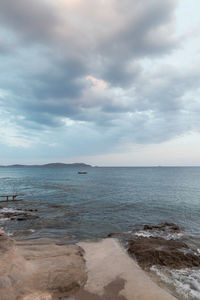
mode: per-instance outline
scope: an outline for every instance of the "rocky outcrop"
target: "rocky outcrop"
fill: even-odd
[[[173,223],[163,222],[165,223],[163,223],[156,225],[144,225],[143,230],[153,231],[156,230],[167,232],[180,232],[181,230],[181,228],[177,225]]]
[[[22,221],[38,219],[40,217],[34,214],[26,213],[29,212],[34,212],[38,210],[28,209],[26,209],[22,211],[23,210],[18,209],[11,211],[8,210],[8,211],[1,209],[0,214],[0,219],[4,220],[7,219],[11,220],[12,221]]]
[[[162,238],[155,237],[147,238],[141,237],[134,241],[129,241],[129,245],[128,250],[129,254],[136,257],[136,259],[140,266],[146,269],[152,267],[150,266],[156,265],[168,267],[176,269],[179,269],[193,267],[200,267],[200,257],[196,255],[189,249],[185,243],[179,241],[171,240],[166,240]]]
[[[34,299],[41,300],[63,299],[71,293],[69,292],[76,290],[85,283],[86,279],[85,265],[81,248],[76,245],[59,245],[52,242],[44,243],[31,243],[24,242],[16,245],[13,239],[3,235],[0,238],[0,300],[30,300]]]
[[[165,238],[165,234],[174,234],[178,233],[182,230],[178,225],[171,223],[166,222],[156,225],[144,225],[142,232],[152,233],[153,234],[147,237],[143,236],[142,238],[141,236],[128,241],[128,251],[130,255],[134,257],[142,268],[147,269],[154,265],[167,267],[175,269],[179,269],[193,267],[200,267],[200,257],[194,250],[189,248],[187,244],[186,244],[180,240],[172,239]],[[157,236],[152,236],[156,233]]]

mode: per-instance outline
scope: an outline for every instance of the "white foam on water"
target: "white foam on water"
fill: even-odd
[[[149,237],[147,238],[152,237],[153,237],[152,233],[151,233],[147,231],[141,231],[143,230],[136,232],[135,235],[139,237]]]
[[[16,213],[23,212],[23,210],[16,210],[12,208],[8,208],[4,207],[5,208],[0,209],[0,213]]]
[[[13,233],[11,232],[6,232],[4,233],[8,236],[13,236]]]
[[[9,218],[0,218],[0,224],[4,223],[10,220]]]
[[[170,278],[168,278],[168,276],[164,274],[165,273],[161,271],[161,269],[155,266],[153,266],[149,269],[152,271],[164,282],[170,284],[171,282]]]
[[[200,269],[194,268],[188,268],[179,270],[175,270],[175,269],[171,270],[166,268],[162,268],[162,269],[155,266],[151,266],[151,271],[155,273],[161,280],[163,282],[170,285],[172,287],[176,290],[177,294],[182,298],[179,299],[190,300],[199,300],[200,298]]]
[[[152,231],[145,230],[142,230],[135,232],[135,235],[139,237],[145,237],[149,238],[150,237],[161,237],[167,240],[171,240],[171,239],[175,240],[179,239],[184,235],[181,233],[167,233],[159,231],[153,230],[155,231],[150,230]]]

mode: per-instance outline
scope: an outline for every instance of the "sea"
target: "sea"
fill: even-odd
[[[180,237],[186,240],[200,252],[200,167],[88,167],[84,168],[42,167],[9,167],[0,169],[0,195],[15,194],[19,195],[16,200],[6,202],[4,198],[0,198],[0,228],[17,240],[30,240],[53,239],[66,243],[76,242],[84,239],[92,239],[105,238],[111,233],[124,233],[131,232],[137,228],[141,228],[145,224],[158,224],[164,222],[171,222],[180,226],[183,230]],[[200,299],[200,269],[182,270],[175,270],[167,275],[155,267],[151,269],[163,282],[172,286],[181,299]],[[86,171],[88,174],[79,174],[78,171]]]

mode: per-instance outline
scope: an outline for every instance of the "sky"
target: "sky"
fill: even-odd
[[[54,162],[82,162],[103,166],[155,166],[159,165],[200,166],[200,2],[195,0],[44,0],[1,0],[0,9],[0,165],[19,163],[30,164]]]

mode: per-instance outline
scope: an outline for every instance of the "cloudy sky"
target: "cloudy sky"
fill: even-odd
[[[45,0],[1,0],[0,7],[0,164],[19,163],[76,162],[80,161],[97,165],[129,166],[148,165],[200,165],[200,2],[195,0]]]

